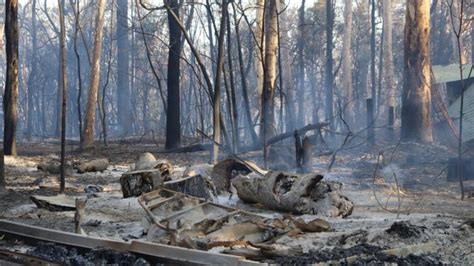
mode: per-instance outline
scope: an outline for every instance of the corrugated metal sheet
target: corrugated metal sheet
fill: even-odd
[[[463,124],[463,128],[462,137],[464,142],[466,142],[474,139],[474,85],[471,85],[464,93],[464,104],[463,111],[464,109]],[[459,113],[460,109],[461,97],[459,97],[448,109],[449,114],[453,119],[457,127],[459,127],[459,117],[460,117]]]
[[[433,73],[435,81],[435,84],[452,82],[454,81],[458,81],[462,78],[460,78],[460,74],[459,65],[455,64],[451,65],[443,66],[438,65],[432,66]],[[465,64],[463,67],[463,78],[465,79],[474,77],[474,68],[471,74],[471,69],[474,66],[470,64]]]

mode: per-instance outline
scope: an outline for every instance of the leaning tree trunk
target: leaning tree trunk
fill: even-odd
[[[405,32],[404,43],[404,70],[402,104],[402,117],[401,138],[404,140],[413,140],[428,143],[433,142],[430,112],[431,93],[430,92],[431,79],[430,72],[430,47],[429,43],[430,29],[430,0],[407,0]]]
[[[262,139],[262,143],[264,144],[264,161],[267,162],[267,140],[275,135],[274,106],[274,99],[276,75],[276,70],[278,43],[278,18],[277,20],[278,12],[278,0],[269,0],[265,8],[265,34],[264,77],[264,86],[261,99],[262,110],[263,114],[261,117],[261,131],[260,135]]]
[[[180,59],[182,47],[181,36],[181,30],[178,24],[179,23],[168,10],[168,19],[170,35],[169,46],[167,86],[167,101],[166,124],[166,149],[178,148],[181,144],[181,134],[180,111]],[[165,2],[179,19],[179,0],[169,0]]]
[[[17,111],[18,85],[19,64],[18,47],[19,41],[18,18],[18,0],[7,0],[5,4],[5,20],[6,56],[7,66],[6,81],[3,99],[4,117],[4,154],[16,156],[17,153],[16,148],[16,133]]]
[[[129,86],[129,67],[130,57],[129,52],[130,46],[129,41],[128,18],[128,0],[118,0],[117,3],[116,17],[117,23],[116,33],[117,43],[117,101],[118,117],[121,135],[124,136],[131,133],[132,116],[131,107],[131,94]]]
[[[102,40],[104,20],[105,0],[98,0],[98,7],[96,17],[96,30],[94,39],[94,43],[93,56],[91,70],[90,86],[88,96],[87,108],[85,120],[85,125],[83,133],[83,142],[81,146],[83,148],[89,148],[93,146],[94,142],[94,131],[96,115],[97,100],[98,96],[98,92],[100,80],[100,61],[102,49]]]

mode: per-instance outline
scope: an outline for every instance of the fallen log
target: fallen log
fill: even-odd
[[[245,175],[250,173],[253,171],[260,175],[264,175],[266,172],[260,169],[255,163],[248,161],[239,161],[231,158],[223,160],[218,163],[212,168],[211,177],[212,181],[217,189],[217,193],[220,194],[225,191],[230,191],[231,184],[231,180],[235,177],[240,174],[244,174]]]
[[[38,170],[41,170],[50,174],[59,175],[60,173],[61,167],[60,162],[53,161],[51,162],[47,162],[38,164],[37,167]],[[73,168],[72,166],[68,161],[65,166],[65,174],[69,176],[73,174]]]
[[[78,172],[78,173],[95,172],[100,172],[104,171],[108,168],[109,164],[109,160],[105,158],[101,159],[98,159],[83,163],[80,163],[76,168]]]
[[[318,174],[307,174],[303,175],[280,172],[274,172],[270,171],[263,177],[259,175],[252,173],[248,175],[239,175],[232,180],[232,184],[235,188],[240,199],[249,203],[259,203],[268,208],[279,211],[291,212],[297,214],[306,214],[321,215],[329,217],[345,217],[351,214],[354,206],[352,202],[341,193],[342,183],[327,181],[322,181],[323,176]]]
[[[173,149],[162,151],[158,153],[183,153],[203,151],[210,151],[213,145],[208,143],[206,144],[195,144],[190,146]],[[329,126],[329,123],[323,122],[324,123],[309,124],[306,126],[297,130],[299,135],[304,135],[306,132],[314,130],[320,130],[325,127]],[[271,145],[288,138],[293,137],[294,131],[291,131],[278,135],[267,140],[267,145]],[[239,148],[239,152],[242,153],[254,151],[262,148],[261,142],[257,144],[255,144],[248,146],[244,146]]]
[[[46,209],[46,210],[54,212],[71,211],[72,211],[76,210],[75,199],[74,197],[67,196],[63,194],[59,194],[61,195],[53,196],[31,196],[30,198],[35,204],[38,208]]]

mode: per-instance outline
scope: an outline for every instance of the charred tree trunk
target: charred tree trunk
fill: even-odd
[[[37,86],[36,82],[37,70],[37,58],[36,54],[37,48],[37,29],[36,31],[37,26],[36,24],[37,20],[36,11],[36,6],[37,0],[33,0],[31,9],[32,11],[31,15],[32,19],[31,32],[32,48],[30,61],[31,67],[30,73],[28,79],[28,105],[27,128],[27,139],[30,140],[33,133],[33,127],[34,105],[33,101],[34,97],[34,89],[33,91],[34,86]]]
[[[298,127],[303,126],[305,122],[305,110],[306,112],[305,103],[305,64],[304,60],[305,56],[304,54],[306,38],[305,33],[305,0],[303,0],[300,7],[298,17],[299,22],[298,23],[298,30],[297,53],[298,66],[297,77],[298,91],[297,89],[298,97],[298,101],[297,105],[299,106],[298,111]]]
[[[96,112],[98,93],[100,78],[100,61],[102,50],[102,40],[104,20],[105,0],[99,0],[98,3],[96,18],[96,30],[94,40],[93,58],[92,61],[91,69],[90,86],[88,95],[87,110],[85,120],[85,125],[83,133],[83,139],[82,148],[91,148],[94,143],[94,130],[96,118]]]
[[[346,0],[344,10],[344,25],[343,48],[342,56],[343,88],[345,101],[344,102],[344,116],[349,125],[353,125],[352,124],[354,113],[353,107],[352,74],[352,59],[351,48],[352,26],[352,0]]]
[[[129,72],[130,52],[129,54],[130,47],[129,40],[128,17],[128,0],[118,0],[117,3],[116,17],[117,23],[116,33],[117,43],[117,102],[118,118],[120,129],[120,133],[124,136],[131,133],[131,126],[132,122],[131,113],[131,102],[130,97],[131,97],[129,85]]]
[[[67,99],[67,81],[68,83],[67,74],[67,65],[66,56],[67,58],[66,49],[66,34],[64,12],[65,0],[58,0],[59,13],[60,23],[60,58],[61,72],[60,87],[62,91],[61,121],[61,155],[60,162],[61,160],[60,179],[60,194],[64,194],[65,188],[65,146],[66,124],[66,119],[67,111],[66,107]]]
[[[166,149],[178,148],[181,144],[181,134],[180,111],[180,59],[182,47],[181,36],[181,31],[177,20],[168,12],[168,21],[170,34],[169,45],[167,84],[167,101],[166,124]],[[179,19],[179,0],[167,0],[166,3]]]
[[[230,18],[226,18],[227,36],[227,48],[229,73],[230,83],[231,94],[232,114],[232,132],[233,130],[232,138],[234,153],[236,153],[238,149],[238,146],[240,142],[239,133],[239,120],[237,103],[236,96],[235,82],[234,73],[233,61],[232,50],[232,42],[233,42],[232,38],[231,29]]]
[[[262,139],[262,143],[264,144],[264,161],[267,162],[267,140],[275,135],[274,106],[274,101],[277,61],[278,39],[278,27],[277,23],[278,9],[278,0],[270,0],[266,3],[265,18],[265,41],[264,70],[264,86],[261,99],[262,110],[261,121],[261,130],[260,135]]]
[[[385,87],[387,94],[388,99],[387,104],[388,123],[387,134],[387,138],[390,140],[394,140],[395,134],[394,135],[395,106],[396,102],[395,97],[394,72],[393,60],[392,47],[392,0],[384,0],[383,5],[383,12],[384,22],[383,26],[384,38],[383,42],[384,44],[383,54],[384,68],[384,77]]]
[[[4,117],[4,154],[17,156],[16,143],[17,104],[18,92],[19,57],[18,52],[19,39],[18,18],[18,0],[7,0],[5,4],[5,33],[6,43],[5,47],[6,53],[6,64],[7,70],[5,87],[3,99]]]
[[[257,134],[256,134],[251,115],[250,108],[250,103],[248,95],[248,85],[247,80],[244,69],[244,64],[242,48],[240,37],[240,33],[239,26],[237,22],[237,15],[235,11],[235,7],[233,1],[232,3],[234,11],[234,18],[236,37],[237,46],[239,63],[239,67],[241,80],[242,92],[244,107],[244,111],[248,126],[248,129],[252,138],[254,144],[259,142]]]
[[[256,0],[256,16],[255,37],[256,41],[254,63],[256,74],[257,83],[256,84],[257,91],[259,96],[263,95],[262,94],[264,83],[264,60],[265,42],[264,29],[265,23],[264,21],[266,0]]]
[[[213,138],[212,163],[216,164],[218,160],[219,146],[221,139],[221,109],[220,105],[221,93],[221,79],[223,73],[224,61],[224,43],[226,26],[226,22],[228,14],[228,2],[224,0],[222,4],[222,15],[220,25],[218,40],[218,45],[217,66],[215,79],[214,84],[213,109]]]
[[[431,81],[430,68],[430,47],[429,43],[430,29],[430,0],[407,0],[405,32],[404,43],[404,83],[402,99],[402,117],[401,138],[404,140],[414,140],[426,143],[433,142],[430,110],[431,95],[430,90]]]
[[[334,81],[333,64],[333,37],[334,19],[333,0],[326,0],[326,36],[326,73],[325,77],[326,93],[326,109],[325,116],[326,114],[326,119],[330,124],[330,128],[334,129],[333,99],[333,85]]]

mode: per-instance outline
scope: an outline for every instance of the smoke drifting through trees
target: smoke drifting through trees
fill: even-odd
[[[265,145],[266,140],[282,132],[290,132],[305,125],[326,121],[330,123],[330,134],[346,133],[345,122],[354,131],[368,129],[362,134],[376,134],[376,140],[386,136],[393,141],[401,137],[432,142],[431,121],[437,117],[430,115],[430,89],[429,56],[434,53],[433,64],[457,63],[457,53],[454,33],[447,24],[451,19],[446,5],[438,1],[338,1],[326,0],[293,2],[289,1],[206,1],[186,2],[171,0],[156,4],[150,1],[81,1],[65,2],[65,51],[67,82],[66,136],[80,140],[84,148],[94,146],[94,140],[107,137],[116,139],[153,133],[157,139],[166,139],[166,149],[174,149],[198,140],[209,143],[211,137],[215,143],[235,152],[245,145]],[[40,1],[5,1],[5,48],[1,55],[7,62],[2,68],[4,79],[4,140],[5,154],[15,154],[15,138],[32,139],[57,136],[60,128],[61,82],[58,47],[60,38],[58,5]],[[468,46],[472,24],[460,41],[462,62],[472,57],[472,47]],[[373,117],[367,117],[367,99],[372,99]],[[104,120],[99,122],[97,107],[99,99]],[[460,2],[454,1],[453,12],[460,11]],[[413,21],[412,12],[425,20]],[[423,87],[423,93],[410,93],[419,89],[417,84]],[[21,29],[17,23],[17,15],[21,16]],[[376,128],[388,128],[387,134]],[[18,48],[25,52],[18,55]],[[424,80],[415,82],[422,75]]]

